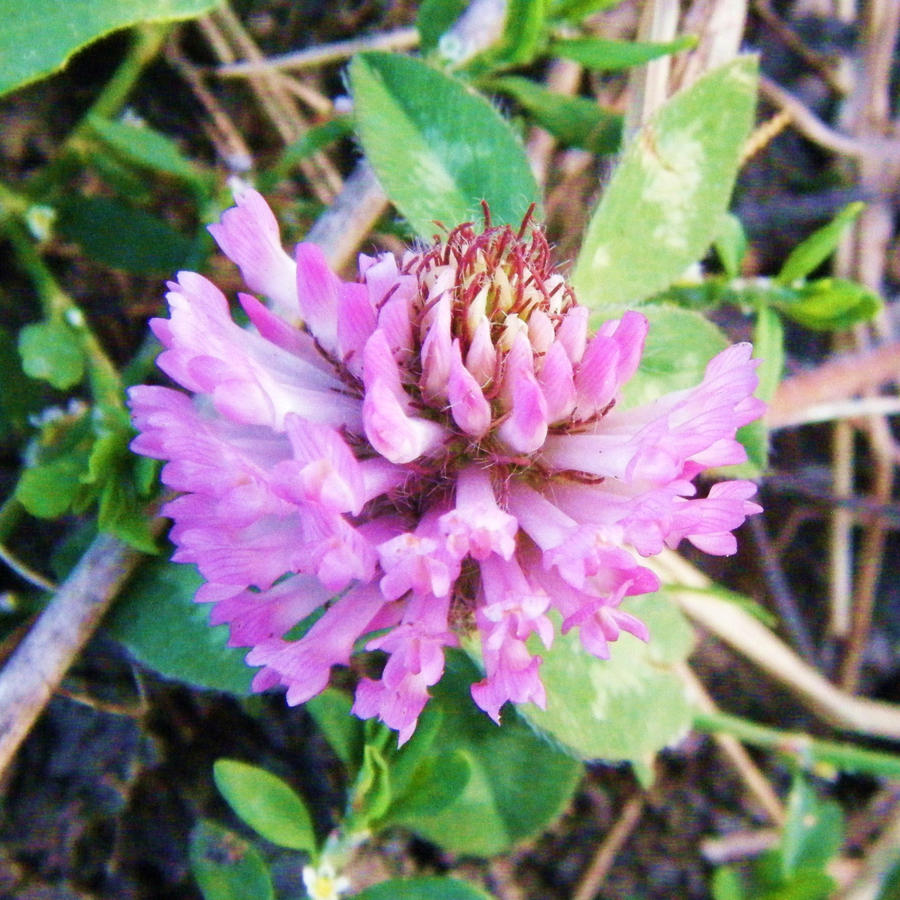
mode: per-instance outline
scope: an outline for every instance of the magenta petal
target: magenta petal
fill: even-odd
[[[492,410],[478,382],[463,364],[458,339],[452,344],[451,364],[447,389],[447,396],[454,421],[466,434],[476,439],[485,435],[490,427],[492,419]]]
[[[290,322],[295,322],[299,313],[295,277],[295,263],[283,249],[277,222],[267,203],[257,191],[249,189],[236,196],[237,206],[223,213],[220,222],[209,226],[209,230],[223,251],[237,264],[246,283],[252,290],[270,298],[278,315]]]
[[[447,433],[443,427],[432,421],[407,415],[393,391],[383,381],[378,380],[367,390],[363,405],[363,421],[366,435],[373,448],[390,462],[398,464],[408,463],[430,453],[443,443]]]
[[[371,304],[366,286],[357,284],[342,284],[338,292],[337,343],[340,356],[350,372],[357,377],[361,376],[363,365],[363,352],[365,345],[375,328],[376,322],[375,311]]]
[[[504,390],[509,408],[505,419],[498,429],[498,437],[515,453],[530,453],[540,448],[546,439],[548,422],[547,403],[534,375],[531,349],[524,335],[519,334],[507,359],[507,370],[504,377]]]
[[[551,345],[546,354],[542,368],[538,377],[538,382],[547,404],[547,419],[550,424],[566,419],[575,408],[576,394],[572,366],[564,347],[561,342],[557,341]]]
[[[300,310],[306,325],[319,343],[328,353],[337,354],[337,330],[338,298],[340,283],[329,267],[322,251],[316,244],[305,242],[297,245],[296,252],[297,272],[296,270],[297,290]]]
[[[701,384],[629,408],[620,391],[643,356],[648,321],[635,311],[605,323],[589,340],[588,313],[550,262],[550,248],[540,228],[458,226],[429,247],[359,259],[357,282],[345,282],[332,272],[320,248],[301,243],[293,260],[282,250],[276,221],[260,195],[248,190],[210,231],[240,268],[248,288],[237,295],[250,323],[244,328],[231,319],[229,298],[203,276],[185,271],[168,287],[169,318],[150,323],[163,347],[158,366],[183,390],[139,385],[128,393],[137,434],[132,449],[164,463],[160,480],[178,494],[161,509],[172,521],[173,561],[196,564],[206,581],[195,599],[212,604],[212,622],[230,624],[232,645],[249,645],[255,690],[284,686],[289,704],[302,702],[326,688],[334,665],[347,665],[359,646],[385,656],[381,676],[360,679],[352,712],[364,718],[377,717],[407,742],[444,667],[444,652],[463,636],[479,642],[485,678],[471,687],[472,699],[497,722],[505,702],[546,704],[535,645],[552,646],[557,627],[577,629],[587,651],[604,658],[624,631],[646,641],[645,624],[619,607],[625,597],[655,591],[660,582],[639,560],[685,541],[716,555],[735,551],[734,530],[758,510],[751,482],[720,482],[701,495],[692,481],[706,470],[745,458],[735,431],[762,412],[750,345],[731,346],[708,363]],[[300,622],[322,613],[300,640],[286,640]]]

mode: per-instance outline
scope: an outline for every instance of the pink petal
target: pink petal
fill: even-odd
[[[447,396],[454,421],[467,434],[476,439],[483,437],[489,429],[492,421],[492,410],[476,379],[463,364],[458,340],[454,340],[452,347],[450,371],[447,386]]]
[[[282,248],[278,224],[269,206],[258,192],[249,188],[236,197],[237,206],[223,212],[220,223],[209,226],[209,230],[223,251],[237,264],[246,283],[254,291],[269,297],[277,314],[289,322],[296,322],[299,313],[295,275],[295,263]]]

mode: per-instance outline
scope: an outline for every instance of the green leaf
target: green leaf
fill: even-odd
[[[194,243],[160,219],[142,210],[136,209],[112,198],[75,196],[60,206],[57,231],[63,237],[78,244],[87,256],[105,266],[137,274],[169,274],[184,266],[194,250]]]
[[[363,751],[363,726],[361,720],[351,714],[353,701],[347,694],[334,688],[326,688],[323,692],[307,701],[305,706],[341,761],[353,772],[361,765]]]
[[[83,490],[79,480],[85,463],[84,458],[73,454],[54,461],[26,469],[22,474],[16,486],[15,497],[26,509],[30,514],[40,518],[53,519],[65,514]]]
[[[879,296],[859,283],[837,278],[823,278],[806,284],[791,291],[780,293],[772,305],[789,318],[810,329],[820,331],[833,331],[844,330],[871,319],[882,309],[882,302]]]
[[[94,409],[91,419],[96,438],[88,456],[87,470],[81,476],[80,482],[94,486],[94,493],[99,492],[98,523],[100,530],[115,535],[143,552],[154,554],[159,552],[150,528],[147,507],[148,490],[140,488],[146,481],[145,467],[137,456],[130,452],[129,444],[134,433],[124,410],[100,406]]]
[[[431,704],[439,705],[444,717],[435,744],[443,752],[459,751],[466,757],[471,769],[470,777],[461,795],[440,812],[429,815],[403,817],[402,823],[431,841],[454,853],[488,856],[505,851],[516,842],[537,834],[555,818],[569,801],[581,773],[580,764],[537,735],[509,706],[503,711],[503,724],[499,727],[474,706],[469,690],[471,682],[481,678],[473,662],[459,652],[448,653],[446,670],[442,680],[433,688]]]
[[[93,114],[87,119],[91,130],[110,148],[134,165],[168,175],[190,184],[202,183],[204,175],[195,164],[185,157],[173,140],[145,125],[113,121]]]
[[[713,900],[746,900],[747,896],[739,873],[734,868],[722,866],[715,870],[711,884],[711,891]]]
[[[354,896],[356,900],[492,900],[489,895],[477,888],[457,879],[433,876],[410,879],[392,879],[367,888]]]
[[[65,65],[76,50],[115,30],[140,23],[166,23],[201,15],[217,5],[218,0],[130,0],[126,3],[118,0],[0,0],[0,21],[4,22],[0,34],[0,95],[48,75]]]
[[[477,56],[464,67],[466,71],[474,75],[490,72],[495,69],[529,65],[538,55],[544,35],[544,26],[545,0],[507,0],[507,8],[502,36],[496,44]]]
[[[274,889],[268,869],[258,851],[251,845],[234,833],[210,821],[203,820],[192,830],[189,851],[191,870],[205,900],[274,900]]]
[[[24,375],[16,339],[0,326],[0,370],[3,374],[3,387],[0,391],[0,441],[26,431],[30,417],[49,404],[50,391],[45,386]]]
[[[782,376],[785,356],[784,343],[784,329],[780,318],[770,307],[762,306],[758,309],[753,338],[754,356],[762,361],[756,371],[760,381],[755,395],[767,403],[771,403]],[[739,428],[736,437],[747,450],[748,458],[747,462],[729,470],[731,477],[756,478],[768,467],[769,433],[763,421],[757,420]]]
[[[95,437],[92,426],[90,410],[82,408],[73,413],[62,413],[49,418],[42,427],[39,437],[29,446],[28,467],[22,474],[16,487],[15,496],[31,514],[43,518],[56,518],[75,506],[85,506],[93,495],[91,488],[84,485],[83,479]]]
[[[797,280],[805,278],[811,273],[835,251],[843,235],[852,224],[865,206],[861,201],[849,204],[840,211],[831,222],[816,231],[793,249],[778,274],[777,281],[788,286]]]
[[[715,249],[727,276],[731,278],[737,278],[741,272],[741,265],[746,254],[748,246],[747,237],[742,224],[738,218],[731,213],[726,212],[723,216],[720,225],[720,231],[714,242]]]
[[[239,818],[267,840],[279,846],[307,852],[313,856],[316,852],[316,840],[311,817],[303,800],[286,782],[266,770],[238,760],[222,758],[214,763],[213,773],[217,788]]]
[[[600,155],[618,152],[621,141],[623,116],[605,110],[594,101],[585,97],[563,95],[550,91],[531,80],[520,76],[499,76],[487,82],[490,89],[512,96],[544,128],[567,146],[575,146]]]
[[[692,721],[692,711],[681,679],[671,667],[686,658],[693,644],[693,632],[676,606],[662,592],[657,594],[626,599],[622,608],[645,622],[651,632],[648,645],[624,632],[610,647],[611,659],[599,660],[584,649],[575,630],[556,637],[551,650],[542,650],[541,678],[547,690],[546,710],[528,706],[522,710],[530,721],[584,759],[625,760],[645,761],[687,732]]]
[[[423,54],[427,55],[437,50],[441,36],[452,26],[465,10],[468,4],[468,0],[423,0],[418,9],[416,24],[420,37],[420,49]]]
[[[458,748],[451,751],[428,756],[416,767],[403,792],[393,799],[380,825],[412,818],[435,815],[447,807],[463,793],[471,775],[472,767],[468,754]]]
[[[641,306],[640,311],[648,318],[650,325],[638,370],[625,386],[623,393],[624,404],[629,407],[648,403],[669,392],[697,386],[702,380],[707,365],[712,358],[727,347],[729,342],[719,328],[698,312],[669,305],[655,303]]]
[[[585,38],[558,39],[551,42],[545,51],[547,55],[558,56],[573,60],[590,69],[605,71],[612,71],[642,65],[655,59],[691,48],[697,44],[697,38],[691,35],[684,35],[670,42],[658,43],[610,40],[590,37]]]
[[[81,381],[85,368],[84,356],[76,331],[61,320],[46,320],[25,326],[19,333],[18,346],[24,372],[31,377],[48,382],[54,387],[63,390],[73,387]]]
[[[539,193],[523,149],[508,124],[486,100],[468,91],[462,83],[412,58],[383,53],[365,53],[356,57],[349,70],[360,139],[377,176],[393,202],[422,238],[430,239],[436,233],[435,220],[448,227],[482,218],[481,201],[488,202],[494,224],[519,225],[531,204],[538,201]]]
[[[126,471],[119,477],[108,478],[102,486],[98,511],[98,526],[101,531],[114,535],[140,551],[149,554],[157,554],[159,550],[152,533],[146,511],[146,501],[139,496],[130,472]]]
[[[195,568],[189,565],[154,560],[145,564],[123,590],[105,625],[112,636],[124,644],[138,661],[164,676],[198,686],[245,696],[249,694],[252,671],[243,661],[247,649],[227,647],[228,629],[225,625],[212,627],[208,625],[209,605],[194,602],[193,597],[203,580]]]
[[[353,122],[351,116],[341,116],[310,128],[299,138],[284,149],[278,161],[272,169],[275,174],[285,177],[290,170],[303,160],[324,149],[333,143],[351,134],[353,130]]]
[[[359,816],[364,822],[369,823],[382,818],[388,810],[393,798],[393,793],[390,769],[385,755],[380,748],[370,743],[366,743],[363,750],[363,760],[355,790],[355,794],[360,810]]]
[[[667,102],[630,142],[589,225],[572,279],[581,303],[621,309],[664,289],[702,255],[716,235],[735,181],[741,150],[753,120],[757,67],[755,58],[744,57],[709,73]]]
[[[893,861],[890,862],[883,876],[880,891],[876,900],[900,900],[900,855],[896,851],[893,855]]]
[[[822,870],[831,858],[840,848],[843,841],[843,817],[840,806],[833,801],[823,801],[819,799],[809,781],[801,772],[794,779],[788,799],[786,820],[780,848],[782,874],[786,880],[804,870]]]
[[[548,12],[548,18],[554,20],[564,20],[570,22],[578,22],[589,15],[620,4],[623,0],[550,0]]]

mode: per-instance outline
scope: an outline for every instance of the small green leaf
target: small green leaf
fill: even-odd
[[[20,331],[18,345],[24,372],[31,377],[48,382],[54,387],[63,390],[73,387],[80,382],[84,374],[85,364],[84,356],[76,331],[60,320],[46,320],[26,326]]]
[[[762,361],[756,371],[760,382],[754,394],[767,403],[771,402],[782,376],[785,358],[783,325],[779,316],[770,306],[759,306],[753,335],[754,357]],[[756,478],[768,467],[769,433],[764,422],[760,419],[741,427],[735,437],[745,448],[748,458],[746,462],[728,468],[729,477]]]
[[[204,580],[193,566],[154,559],[143,565],[122,591],[111,613],[103,622],[111,635],[125,645],[137,660],[164,676],[201,687],[224,691],[242,696],[249,694],[252,671],[243,661],[247,649],[227,647],[228,626],[209,627],[209,605],[195,603],[193,597]]]
[[[190,841],[190,856],[191,870],[205,900],[274,900],[274,890],[270,874],[260,854],[254,847],[232,832],[212,822],[203,820],[192,831]]]
[[[507,0],[507,8],[502,36],[496,44],[477,56],[465,66],[465,71],[474,75],[490,72],[497,69],[530,64],[538,54],[544,35],[544,14],[545,0]]]
[[[248,825],[267,840],[279,846],[308,852],[313,856],[316,852],[316,840],[311,818],[304,801],[286,782],[266,770],[238,760],[222,758],[216,761],[213,769],[216,786],[236,814]]]
[[[731,278],[737,278],[741,272],[741,265],[746,254],[748,246],[747,237],[742,224],[738,218],[731,213],[724,213],[720,225],[720,231],[714,242],[715,249],[727,276]]]
[[[194,163],[185,157],[172,139],[145,125],[113,121],[92,114],[87,121],[91,130],[109,147],[134,165],[168,175],[190,184],[202,182],[203,174]]]
[[[802,870],[822,870],[831,858],[841,847],[843,840],[843,816],[839,805],[832,801],[820,800],[806,776],[799,772],[794,779],[788,799],[786,820],[780,848],[782,874],[786,881]]]
[[[810,274],[835,251],[843,235],[862,211],[866,204],[859,202],[849,203],[831,222],[816,231],[793,249],[778,274],[777,279],[781,284],[789,285],[798,280],[805,278]]]
[[[477,888],[462,881],[452,878],[434,876],[409,879],[392,879],[367,888],[355,895],[355,900],[492,900],[489,895]]]
[[[136,549],[148,554],[158,554],[159,550],[151,530],[146,510],[146,502],[139,497],[130,471],[125,471],[118,477],[111,477],[105,481],[101,490],[98,512],[98,526],[101,531],[114,535]]]
[[[83,457],[72,455],[51,462],[26,469],[22,474],[16,486],[15,497],[31,515],[41,518],[51,519],[56,518],[66,513],[83,489],[79,479],[85,463]]]
[[[551,41],[545,51],[547,55],[558,56],[573,60],[590,69],[605,71],[612,71],[641,65],[663,56],[683,51],[696,45],[698,39],[691,35],[685,35],[666,43],[646,43],[630,41],[621,41],[596,38],[581,38],[559,39]]]
[[[889,863],[883,876],[879,894],[876,900],[900,900],[900,853],[895,852],[893,855],[893,860]]]
[[[0,327],[0,370],[3,374],[3,386],[0,390],[0,441],[25,432],[31,416],[49,404],[48,400],[50,393],[46,386],[24,375],[15,337]]]
[[[163,221],[142,210],[136,209],[112,198],[76,196],[61,205],[57,229],[61,236],[78,244],[87,256],[105,266],[137,274],[168,274],[184,266],[194,250],[194,243]]]
[[[361,765],[363,751],[363,728],[361,720],[351,714],[353,701],[347,694],[334,688],[326,688],[323,692],[307,701],[305,705],[340,760],[353,772]]]
[[[773,306],[786,316],[807,328],[819,331],[840,331],[870,320],[881,310],[883,304],[879,296],[858,283],[836,278],[824,278],[804,284],[790,292],[779,294]]]
[[[65,65],[76,50],[117,29],[140,23],[166,23],[201,15],[217,5],[218,0],[130,0],[126,4],[119,0],[27,0],[0,0],[0,73],[0,95],[49,74]]]
[[[742,147],[752,125],[755,100],[757,62],[752,57],[743,57],[707,74],[667,102],[627,146],[587,230],[572,279],[581,303],[620,310],[666,288],[700,257],[715,238],[735,180]]]
[[[360,818],[367,824],[383,818],[393,799],[390,768],[382,750],[370,743],[364,745],[363,762],[354,792],[360,811]]]
[[[353,130],[353,122],[351,116],[341,116],[310,128],[297,140],[285,147],[278,161],[273,168],[274,173],[284,176],[296,165],[314,154],[323,150],[333,143],[351,134]]]
[[[414,817],[434,815],[446,808],[461,795],[467,784],[472,770],[471,758],[461,749],[427,756],[415,769],[402,794],[392,800],[381,825]]]
[[[471,766],[470,777],[461,794],[437,814],[403,817],[403,824],[451,852],[483,856],[504,852],[515,842],[534,835],[547,826],[569,801],[581,773],[580,764],[536,734],[509,705],[503,712],[503,723],[499,727],[474,706],[469,690],[472,682],[481,678],[473,662],[459,652],[448,653],[445,675],[433,689],[431,703],[439,706],[444,716],[434,744],[443,753],[460,750]]]
[[[541,677],[548,693],[546,710],[529,706],[522,709],[529,720],[584,759],[629,760],[643,762],[687,732],[694,716],[681,679],[671,668],[686,657],[693,644],[693,631],[675,605],[662,593],[626,599],[623,608],[646,623],[651,633],[648,645],[624,632],[610,647],[611,659],[600,660],[585,651],[575,630],[556,637],[551,650],[542,650]]]
[[[441,730],[444,717],[442,709],[438,704],[428,703],[419,718],[417,726],[410,740],[402,746],[398,746],[396,738],[393,732],[379,725],[379,729],[383,737],[383,742],[378,745],[385,748],[386,758],[390,767],[392,790],[394,795],[407,792],[414,773],[418,766],[437,751],[433,750]]]
[[[429,239],[436,233],[435,220],[448,227],[482,218],[481,201],[488,202],[494,224],[519,225],[531,204],[538,201],[539,193],[523,149],[508,124],[486,100],[470,92],[462,83],[412,58],[383,53],[365,53],[356,57],[349,69],[360,140],[381,183],[391,199],[421,237]]]
[[[756,396],[768,403],[772,400],[780,383],[783,371],[785,355],[784,344],[784,331],[779,317],[768,307],[763,306],[758,311],[753,335],[754,355],[762,361],[757,370],[759,381]]]
[[[550,0],[548,12],[548,18],[552,20],[564,20],[570,22],[579,22],[589,15],[620,4],[624,0]]]
[[[510,95],[544,128],[567,146],[576,146],[597,154],[609,154],[617,152],[621,142],[623,116],[605,110],[594,101],[585,97],[563,95],[547,90],[531,80],[520,76],[500,76],[489,80],[488,88]]]
[[[711,892],[714,900],[746,900],[747,896],[745,892],[742,880],[738,872],[734,868],[724,866],[717,869],[714,873],[711,884]]]

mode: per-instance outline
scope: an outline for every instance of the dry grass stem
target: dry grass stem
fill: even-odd
[[[869,351],[839,355],[814,369],[785,379],[779,386],[765,416],[765,422],[768,428],[776,430],[807,421],[818,421],[814,418],[808,418],[810,410],[847,401],[868,389],[876,388],[900,380],[900,343],[890,343]]]
[[[641,793],[631,797],[625,805],[620,816],[596,851],[588,868],[579,882],[571,900],[592,900],[597,894],[616,857],[624,844],[637,825],[643,812],[645,800]]]
[[[835,727],[858,733],[900,741],[900,706],[853,696],[837,688],[805,662],[771,631],[745,610],[713,593],[713,584],[704,574],[672,551],[667,551],[649,563],[663,581],[672,597],[692,620],[728,645],[797,695],[805,700],[811,710]]]
[[[780,799],[747,750],[734,736],[723,733],[716,733],[711,736],[716,744],[732,764],[747,788],[775,825],[781,826],[785,820],[785,809]],[[718,708],[702,683],[687,663],[680,663],[677,668],[679,674],[686,683],[689,694],[703,712],[716,712]]]
[[[244,77],[274,70],[294,70],[314,68],[345,60],[358,53],[372,50],[391,51],[400,51],[414,49],[419,44],[419,34],[416,28],[410,27],[330,44],[317,46],[277,56],[243,62],[222,64],[216,68],[216,74],[225,77]]]
[[[4,563],[13,571],[26,581],[35,586],[43,590],[52,592],[56,590],[57,586],[51,581],[29,566],[21,561],[4,546],[0,544],[0,560]]]

